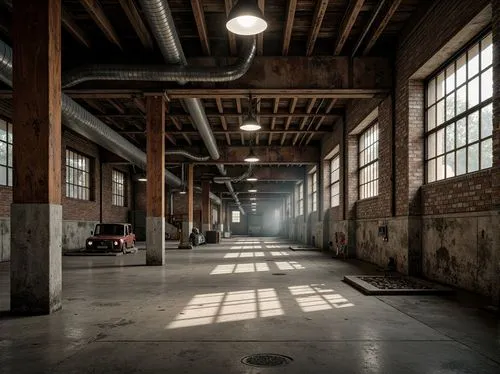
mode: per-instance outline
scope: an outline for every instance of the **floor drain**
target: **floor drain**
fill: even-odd
[[[283,276],[287,274],[285,273],[272,273],[272,275],[279,276]]]
[[[241,361],[244,364],[252,366],[265,367],[283,366],[288,364],[294,360],[290,357],[278,354],[271,354],[263,353],[261,354],[256,354],[244,357]]]

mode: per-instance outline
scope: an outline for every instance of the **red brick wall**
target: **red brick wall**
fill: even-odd
[[[131,176],[127,167],[107,164],[103,164],[102,174],[103,182],[102,186],[103,202],[103,216],[102,218],[103,222],[128,222],[129,220],[128,213],[132,208]],[[125,175],[125,205],[124,207],[112,205],[112,170],[117,170],[123,172]]]

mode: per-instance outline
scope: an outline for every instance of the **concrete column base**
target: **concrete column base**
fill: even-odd
[[[178,248],[181,249],[192,249],[192,246],[189,240],[189,237],[191,233],[193,226],[193,222],[182,222],[181,240],[180,241]]]
[[[11,209],[11,311],[16,314],[32,315],[49,314],[61,309],[62,277],[62,206],[55,204],[12,204]]]
[[[165,221],[163,217],[146,217],[146,264],[149,266],[163,266],[165,263]]]

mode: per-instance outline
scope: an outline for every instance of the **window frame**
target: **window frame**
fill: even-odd
[[[302,182],[297,186],[298,190],[298,200],[297,204],[298,209],[297,216],[300,216],[304,214],[304,182]]]
[[[378,118],[372,122],[359,134],[358,141],[358,199],[363,200],[377,197],[379,194],[379,181],[380,177],[379,166],[379,160],[380,128]],[[376,129],[376,140],[370,143],[361,150],[361,143],[365,136],[374,129]],[[365,163],[362,159],[361,155],[372,147],[376,148],[375,157]],[[371,172],[374,175],[369,176],[366,180],[362,182],[362,174],[364,170],[369,170],[372,166],[375,170]],[[363,191],[363,186],[368,186],[372,183],[374,183],[374,191],[369,190],[367,196]]]
[[[92,158],[84,154],[69,147],[67,147],[65,153],[65,194],[66,198],[84,201],[92,201],[93,196],[92,195],[93,186],[92,182],[93,176]],[[74,182],[70,182],[70,172],[72,170],[81,172],[88,177],[84,179],[89,182],[88,183],[81,185]],[[74,166],[69,164],[68,160],[68,156],[72,154],[77,157],[76,160],[80,157],[86,161],[86,170]],[[79,189],[82,189],[83,192],[87,191],[87,194],[80,197]],[[75,188],[77,192],[75,197],[74,193]],[[75,160],[74,156],[72,160]],[[75,176],[73,174],[73,179]]]
[[[126,173],[122,171],[116,169],[112,169],[112,206],[125,207],[127,206],[127,186]],[[123,179],[121,184],[118,180],[115,180],[115,176],[119,176]],[[117,191],[117,187],[122,186],[122,195]]]
[[[427,184],[444,181],[489,169],[494,165],[482,168],[482,144],[490,140],[491,144],[491,158],[493,154],[493,132],[488,136],[482,137],[482,115],[485,108],[491,107],[492,127],[493,125],[493,107],[494,87],[492,87],[492,96],[482,101],[482,76],[490,70],[493,78],[493,61],[485,67],[482,66],[483,51],[482,46],[483,40],[490,36],[492,51],[494,47],[492,29],[488,27],[475,36],[450,58],[424,80],[424,149],[425,183]],[[429,130],[429,112],[432,107],[436,108],[441,100],[443,104],[443,122],[437,126],[438,114],[436,109],[434,127]],[[434,83],[434,101],[429,104],[429,87],[432,81],[436,82],[443,73],[443,98],[437,99],[438,85]],[[478,103],[469,108],[469,84],[477,79]],[[469,70],[469,52],[477,46],[477,71],[470,77]],[[469,124],[469,118],[477,113],[477,139],[469,142],[470,129]],[[477,145],[477,169],[469,171],[469,149]],[[465,89],[465,109],[457,115],[457,94],[460,89]],[[461,58],[465,58],[465,77],[463,82],[458,85],[457,65]],[[458,123],[462,121],[466,124],[464,125],[465,137],[464,144],[457,146]],[[453,105],[454,115],[447,120],[447,97],[454,95]],[[452,90],[448,91],[447,87],[448,69],[453,66],[454,81]],[[464,151],[464,171],[458,174],[458,155],[459,151]],[[453,175],[448,176],[448,155],[453,156]],[[453,146],[448,148],[448,128],[453,128]],[[433,154],[430,158],[429,140],[434,135]],[[438,155],[439,134],[442,130],[442,152]],[[443,161],[442,178],[438,169],[438,161],[441,157]],[[429,178],[431,161],[434,165],[433,179]]]
[[[13,129],[13,125],[10,121],[0,118],[0,119],[5,125],[6,136],[5,140],[0,139],[0,143],[5,146],[5,163],[0,163],[1,172],[5,171],[5,183],[0,183],[0,187],[13,187]]]
[[[238,210],[232,210],[231,213],[231,223],[241,223],[241,212]],[[236,212],[236,216],[235,214]]]
[[[335,207],[340,206],[340,153],[336,153],[329,161],[330,172],[329,175],[329,181],[330,201],[330,207]],[[334,194],[333,188],[338,185],[338,193]],[[334,169],[333,167],[334,161],[337,161],[337,167]],[[335,171],[338,177],[333,181]],[[335,204],[334,200],[335,196],[337,199]]]
[[[310,194],[311,202],[311,212],[313,212],[317,211],[318,207],[317,201],[318,183],[318,178],[317,180],[318,175],[316,170],[310,174],[311,182],[311,190]]]

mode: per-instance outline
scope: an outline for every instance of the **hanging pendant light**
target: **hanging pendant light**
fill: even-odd
[[[251,132],[252,131],[257,131],[261,129],[261,126],[258,121],[255,115],[255,112],[253,104],[252,98],[250,95],[249,99],[248,112],[246,116],[242,122],[240,126],[241,131],[242,130]]]
[[[264,31],[267,27],[267,23],[262,12],[257,3],[257,0],[239,0],[232,8],[228,16],[228,20],[225,27],[232,33],[240,35],[255,35]]]
[[[245,157],[244,161],[249,163],[253,163],[261,161],[260,160],[254,153],[252,148],[250,148],[250,150],[249,154]]]

